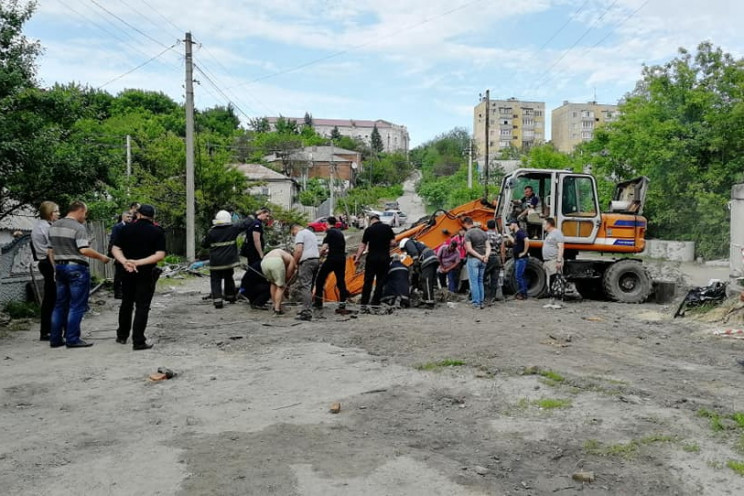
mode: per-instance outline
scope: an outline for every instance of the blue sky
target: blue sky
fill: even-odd
[[[675,56],[680,45],[693,51],[699,42],[707,40],[740,58],[744,49],[744,32],[739,25],[744,16],[744,2],[733,0],[438,0],[39,0],[36,14],[27,26],[26,35],[40,40],[46,52],[39,60],[39,77],[43,85],[75,81],[115,93],[127,87],[161,91],[182,102],[184,93],[183,32],[191,31],[195,41],[196,106],[200,108],[233,102],[242,120],[265,115],[302,116],[307,111],[319,118],[383,119],[408,126],[413,146],[458,126],[470,129],[479,94],[490,88],[492,97],[545,101],[548,113],[564,101],[583,102],[596,98],[600,103],[614,103],[635,86],[643,64],[661,63]],[[130,73],[126,73],[156,56],[154,60]]]

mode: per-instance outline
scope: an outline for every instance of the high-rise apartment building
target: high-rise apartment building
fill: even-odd
[[[522,101],[515,98],[510,98],[506,100],[490,100],[489,131],[489,154],[493,159],[502,150],[511,146],[523,151],[536,144],[544,143],[545,137],[545,102],[538,102]],[[477,148],[477,157],[483,157],[485,153],[486,133],[486,101],[484,100],[474,107],[474,138]]]
[[[564,101],[563,105],[551,111],[551,141],[558,151],[568,153],[572,152],[576,145],[591,140],[594,135],[594,130],[605,123],[614,121],[619,117],[618,105],[600,104],[593,101],[586,103],[571,103]]]

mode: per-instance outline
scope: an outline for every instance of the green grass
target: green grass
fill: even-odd
[[[447,367],[454,367],[463,366],[467,364],[461,360],[451,359],[446,359],[436,362],[428,362],[421,364],[416,365],[415,367],[417,370],[428,371],[432,371]]]
[[[715,432],[719,432],[725,430],[725,426],[723,424],[721,420],[721,416],[717,413],[707,409],[703,408],[698,410],[697,414],[699,417],[706,418],[710,420],[710,425],[711,429]]]
[[[667,443],[676,442],[678,439],[674,436],[655,434],[632,440],[626,443],[617,443],[608,445],[604,445],[596,440],[587,440],[584,444],[584,449],[586,453],[599,456],[607,456],[620,457],[626,459],[631,459],[635,457],[643,446],[659,443]]]
[[[556,372],[551,370],[547,370],[543,371],[539,371],[539,375],[543,377],[551,380],[558,383],[561,383],[565,381],[565,379],[563,376]]]
[[[727,468],[728,467],[741,476],[744,476],[744,462],[733,460],[728,460],[726,464]]]
[[[700,448],[698,444],[694,443],[689,443],[682,446],[683,451],[690,453],[698,453],[700,452]]]
[[[545,399],[537,400],[533,403],[540,408],[545,410],[558,409],[568,408],[572,405],[572,401],[569,399],[549,399]]]
[[[744,428],[744,413],[740,412],[737,412],[733,414],[732,413],[731,417],[737,424],[739,428]]]
[[[29,302],[11,301],[6,304],[3,311],[8,314],[13,319],[29,318],[40,317],[40,309],[39,305],[33,302]]]

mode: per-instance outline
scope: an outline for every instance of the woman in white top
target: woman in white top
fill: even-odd
[[[53,257],[51,253],[51,246],[48,235],[51,224],[59,219],[60,211],[56,203],[49,201],[43,201],[39,208],[40,220],[33,229],[31,233],[32,252],[35,260],[39,260],[38,267],[44,279],[44,291],[41,309],[40,340],[49,342],[49,335],[51,327],[51,318],[56,300],[56,288]]]

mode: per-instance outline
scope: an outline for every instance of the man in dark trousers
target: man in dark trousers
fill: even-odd
[[[434,292],[436,284],[436,275],[439,264],[439,260],[433,250],[420,242],[409,238],[404,238],[400,243],[399,248],[413,258],[413,277],[412,285],[422,291],[422,303],[431,308],[435,305],[435,297]]]
[[[125,210],[120,216],[120,220],[112,228],[109,240],[109,257],[113,257],[111,252],[111,248],[113,245],[111,241],[115,236],[116,233],[133,220],[133,215],[130,210]],[[114,299],[122,299],[122,279],[125,272],[124,268],[116,261],[114,261],[114,269],[115,271],[113,283],[114,287]]]
[[[157,269],[156,264],[165,257],[166,251],[165,235],[163,229],[154,224],[155,209],[152,205],[142,204],[137,211],[137,221],[124,226],[116,235],[112,241],[113,245],[112,252],[115,258],[126,270],[122,283],[122,303],[120,308],[116,342],[120,344],[126,344],[131,329],[133,350],[147,350],[154,346],[146,342],[145,332],[151,303],[160,269]],[[133,323],[132,312],[136,305]]]
[[[398,305],[402,308],[410,308],[410,269],[401,262],[400,255],[393,254],[383,293],[382,302],[393,307]]]
[[[341,230],[335,227],[337,221],[335,217],[331,216],[327,219],[328,229],[324,238],[320,252],[321,256],[325,255],[327,260],[322,264],[316,277],[316,284],[314,302],[315,308],[322,309],[323,305],[324,289],[327,277],[330,273],[334,273],[336,280],[336,286],[338,290],[339,302],[339,309],[344,309],[348,294],[345,282],[346,254],[346,243],[345,238]]]
[[[361,313],[371,313],[368,307],[373,284],[375,288],[371,303],[373,307],[379,307],[383,290],[390,264],[390,249],[395,246],[395,235],[391,227],[381,222],[378,214],[371,214],[369,218],[370,225],[365,229],[361,243],[354,259],[354,263],[358,264],[364,251],[368,248],[365,265],[364,281],[361,300]]]
[[[243,297],[248,299],[252,308],[267,310],[266,303],[271,299],[270,287],[270,283],[263,274],[261,267],[261,262],[255,262],[248,266],[241,281],[241,286],[239,292]]]
[[[262,208],[256,212],[255,220],[246,228],[246,238],[241,250],[241,255],[246,257],[249,265],[257,261],[261,261],[264,256],[265,241],[264,236],[264,225],[268,220],[271,214],[269,208]]]
[[[202,248],[209,248],[211,294],[214,307],[219,309],[223,308],[223,280],[224,282],[224,298],[230,303],[235,303],[237,297],[234,279],[234,268],[240,265],[236,238],[249,226],[255,222],[251,220],[238,224],[233,224],[231,214],[225,210],[219,210],[212,222],[213,226],[202,241]]]

